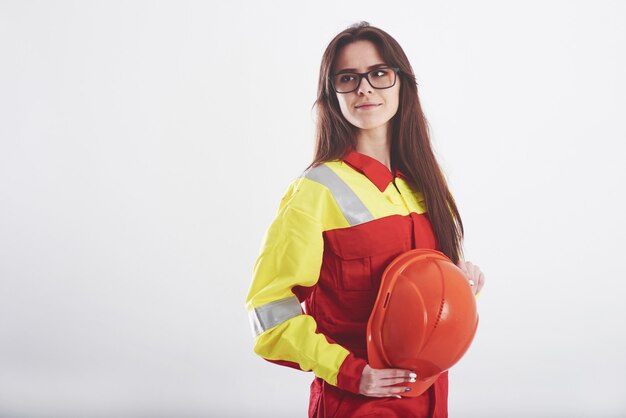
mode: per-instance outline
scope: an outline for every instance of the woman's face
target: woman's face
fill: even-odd
[[[396,76],[396,82],[393,87],[384,89],[374,89],[365,78],[361,79],[358,88],[350,93],[336,93],[343,116],[353,125],[363,130],[382,129],[386,132],[389,120],[397,113],[399,101],[400,78]],[[363,73],[371,70],[373,66],[388,64],[383,61],[373,43],[365,40],[360,40],[344,46],[339,52],[332,72],[337,73],[348,69],[352,72]],[[375,106],[359,107],[364,103],[374,103]]]

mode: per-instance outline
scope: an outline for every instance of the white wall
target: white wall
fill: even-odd
[[[261,240],[288,183],[310,162],[313,145],[313,106],[321,54],[334,35],[350,24],[364,19],[392,34],[404,48],[416,72],[435,147],[458,202],[466,228],[466,253],[486,273],[487,283],[479,303],[481,322],[473,347],[450,373],[451,417],[626,417],[626,346],[623,255],[626,226],[624,219],[626,75],[626,4],[618,1],[465,1],[259,2],[234,2],[85,2],[2,1],[0,11],[0,417],[305,417],[311,374],[276,366],[256,357],[243,303]]]

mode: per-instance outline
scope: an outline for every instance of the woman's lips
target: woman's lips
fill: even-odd
[[[375,108],[381,105],[379,104],[369,104],[365,105],[360,105],[355,108],[360,109],[361,109],[365,110]]]

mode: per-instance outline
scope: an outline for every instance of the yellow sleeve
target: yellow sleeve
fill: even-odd
[[[322,233],[329,220],[335,204],[329,191],[325,186],[306,178],[299,178],[292,183],[281,201],[278,213],[265,235],[258,258],[255,263],[253,277],[246,300],[246,305],[255,334],[254,351],[267,360],[296,363],[303,371],[311,371],[332,385],[337,385],[337,377],[340,367],[350,352],[340,345],[328,342],[325,336],[317,332],[314,318],[303,313],[299,302],[292,291],[293,286],[315,286],[319,278],[324,248]]]

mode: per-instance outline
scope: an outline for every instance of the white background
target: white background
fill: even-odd
[[[247,2],[87,2],[3,1],[0,5],[0,417],[305,417],[312,374],[273,365],[254,355],[244,302],[259,246],[287,186],[311,161],[313,146],[313,105],[321,56],[329,41],[348,25],[364,19],[388,32],[401,43],[416,72],[421,100],[432,130],[432,140],[466,225],[466,258],[482,267],[488,281],[479,301],[481,321],[473,346],[450,374],[450,417],[626,417],[626,327],[624,249],[625,118],[626,108],[626,4],[619,1],[451,1]]]

